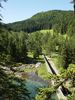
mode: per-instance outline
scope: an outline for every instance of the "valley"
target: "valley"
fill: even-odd
[[[75,16],[73,12],[74,11],[58,10],[49,10],[51,11],[40,12],[25,20],[15,22],[6,24],[1,22],[0,29],[0,100],[74,100],[75,96]]]

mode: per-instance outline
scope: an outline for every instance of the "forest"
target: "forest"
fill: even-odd
[[[56,93],[58,87],[63,84],[65,88],[69,91],[69,94],[67,96],[67,100],[74,100],[75,96],[75,16],[73,12],[74,11],[72,11],[52,10],[51,11],[43,12],[38,13],[34,15],[30,18],[26,20],[21,21],[7,24],[0,22],[0,100],[50,100],[52,94],[55,93]],[[20,77],[22,78],[15,77],[15,75],[18,69],[18,67],[24,64],[28,64],[27,65],[31,64],[35,64],[39,61],[41,55],[45,55],[51,58],[58,70],[60,70],[60,76],[56,75],[52,75],[48,73],[47,73],[45,78],[43,79],[50,80],[48,81],[54,80],[54,86],[50,86],[50,83],[46,88],[44,87],[39,88],[39,95],[38,93],[35,97],[31,97],[30,92],[26,86],[26,76]],[[39,68],[38,70],[34,68],[36,74],[39,74]],[[24,72],[24,74],[26,69],[25,68],[24,71],[18,71],[19,73]],[[8,69],[7,74],[5,70],[5,69]],[[15,70],[15,65],[17,68],[17,70]],[[28,67],[30,68],[26,70],[30,70],[32,68]],[[59,100],[57,99],[51,99],[54,100]],[[43,69],[41,71],[43,74]],[[31,56],[28,55],[31,54]],[[1,5],[0,8],[1,10]],[[12,70],[12,74],[11,72]]]
[[[30,33],[31,32],[32,32],[44,29],[53,29],[58,32],[62,34],[68,33],[67,32],[70,27],[70,30],[74,30],[74,25],[75,21],[74,18],[73,11],[67,11],[55,10],[51,10],[53,11],[41,12],[33,16],[29,19],[22,21],[18,22],[10,23],[6,25],[8,28],[8,30],[12,30],[18,32],[22,31]]]

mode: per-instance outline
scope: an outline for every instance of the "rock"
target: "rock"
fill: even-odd
[[[41,66],[41,62],[37,62],[39,63],[36,63],[35,67],[37,68]]]

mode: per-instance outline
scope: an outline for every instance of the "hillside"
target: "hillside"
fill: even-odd
[[[51,10],[53,11],[41,12],[36,14],[30,18],[26,20],[21,21],[12,23],[10,23],[7,25],[9,30],[18,31],[31,32],[43,29],[52,29],[52,28],[57,31],[61,33],[66,33],[68,29],[68,26],[69,28],[71,24],[74,24],[71,22],[74,22],[74,18],[73,13],[72,11],[67,11],[55,10]]]
[[[61,87],[62,85],[61,92],[63,92],[65,97],[69,99],[66,100],[74,100],[75,96],[75,21],[74,17],[75,17],[72,11],[61,11],[53,10],[55,11],[42,12],[37,14],[26,20],[8,24],[6,28],[5,24],[1,25],[0,32],[0,91],[1,95],[0,100],[4,100],[12,98],[11,100],[38,100],[45,100],[43,99],[50,100],[48,99],[53,100],[52,97],[56,98],[56,93],[59,92],[58,90],[61,84]],[[40,89],[41,87],[41,90],[39,94],[37,94]],[[60,73],[56,74],[57,70]],[[27,32],[31,33],[32,34],[28,34]],[[58,96],[62,97],[60,94]],[[46,86],[43,85],[46,84]],[[66,99],[61,99],[64,100]]]

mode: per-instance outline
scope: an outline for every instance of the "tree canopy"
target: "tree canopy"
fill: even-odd
[[[54,11],[50,11],[38,13],[37,14],[33,16],[29,19],[23,21],[12,23],[11,23],[7,25],[9,30],[18,31],[20,31],[29,32],[27,33],[32,32],[44,29],[53,29],[57,32],[62,33],[60,34],[65,34],[70,26],[74,23],[74,17],[73,15],[72,17],[73,13],[72,11],[66,11],[56,10],[52,10]]]

